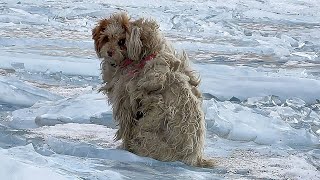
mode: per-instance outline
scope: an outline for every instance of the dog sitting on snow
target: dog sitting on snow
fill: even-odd
[[[92,32],[96,52],[99,58],[103,58],[101,66],[104,85],[100,90],[104,92],[108,97],[109,101],[112,105],[114,118],[119,124],[119,129],[116,135],[117,140],[122,140],[124,149],[139,155],[151,157],[163,161],[180,161],[193,166],[208,167],[213,166],[213,161],[204,159],[203,153],[205,136],[205,126],[204,115],[202,109],[202,99],[201,94],[198,89],[199,79],[190,69],[188,65],[188,59],[185,53],[177,54],[175,50],[161,34],[157,23],[152,20],[147,20],[142,18],[131,22],[126,13],[119,13],[111,16],[110,18],[101,20]]]

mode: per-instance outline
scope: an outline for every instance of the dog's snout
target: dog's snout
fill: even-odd
[[[107,51],[108,56],[111,57],[112,57],[113,53],[112,51]]]

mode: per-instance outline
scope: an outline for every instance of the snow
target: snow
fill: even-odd
[[[226,159],[222,158],[217,161],[222,164],[220,165],[226,167],[230,168],[230,174],[235,173],[240,170],[236,169],[235,165],[242,167],[242,171],[245,173],[249,173],[255,176],[259,176],[272,179],[315,179],[319,178],[319,174],[315,168],[311,165],[304,159],[302,155],[292,156],[286,157],[285,161],[281,156],[272,158],[258,157],[260,155],[253,152],[249,152],[237,151],[232,155],[233,159]]]
[[[285,1],[269,0],[217,0],[213,1],[197,0],[191,1],[167,0],[161,2],[101,0],[71,1],[7,0],[0,3],[0,174],[3,179],[185,179],[320,179],[320,150],[320,69],[320,37],[319,33],[320,15],[318,0]],[[113,140],[118,125],[113,121],[112,110],[105,96],[97,92],[101,83],[100,70],[100,60],[96,57],[91,36],[91,30],[99,19],[119,10],[127,11],[134,19],[138,17],[152,17],[159,22],[161,30],[178,49],[185,49],[193,62],[192,67],[198,70],[202,79],[200,87],[205,97],[203,108],[206,116],[207,132],[205,154],[217,161],[217,167],[210,169],[189,167],[179,162],[160,162],[150,158],[140,157],[127,151],[121,150],[121,143]]]
[[[114,142],[114,140],[113,140],[116,130],[105,126],[100,125],[88,124],[69,123],[65,124],[60,124],[53,126],[46,126],[32,130],[31,129],[32,135],[31,133],[30,137],[35,138],[35,137],[46,138],[51,137],[58,138],[67,139],[79,142],[95,142],[99,144],[101,146],[109,148],[116,148],[120,146],[121,142]]]

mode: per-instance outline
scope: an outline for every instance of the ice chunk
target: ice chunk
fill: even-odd
[[[15,62],[11,64],[14,69],[24,69],[25,67],[24,68],[24,63],[16,62]]]
[[[26,138],[20,135],[26,134],[24,132],[13,130],[6,127],[3,127],[0,123],[0,148],[9,148],[17,146],[21,146],[26,145]]]
[[[16,54],[12,55],[12,53],[3,52],[0,56],[0,59],[4,59],[4,61],[1,61],[0,68],[12,68],[12,66],[18,68],[23,66],[25,70],[35,72],[44,72],[57,73],[61,72],[65,75],[72,75],[93,76],[99,76],[100,71],[99,70],[99,61],[91,59],[83,59],[70,57],[48,56],[42,56],[35,54],[29,54],[25,55]],[[30,45],[35,44],[33,43],[38,43],[39,40],[32,40]],[[45,41],[43,47],[49,42]],[[59,41],[52,43],[60,43]],[[30,39],[25,40],[30,42]],[[65,47],[65,44],[61,45]],[[17,42],[20,43],[25,43],[23,42]],[[79,46],[84,46],[83,44]],[[81,69],[81,71],[78,70]]]
[[[309,60],[316,60],[317,56],[318,57],[317,53],[313,52],[295,52],[291,54],[294,55],[307,58]]]
[[[306,103],[302,99],[298,98],[291,98],[286,100],[286,104],[291,107],[299,109],[299,108],[304,107]]]
[[[58,180],[76,179],[76,177],[71,178],[70,176],[65,174],[58,171],[55,171],[47,167],[41,166],[40,166],[36,163],[30,163],[22,162],[13,155],[9,154],[4,154],[2,153],[4,152],[0,153],[0,171],[1,179],[8,179],[6,180],[13,179],[34,180],[38,179],[55,180],[60,179]]]
[[[298,121],[300,118],[299,114],[298,114],[299,112],[291,108],[291,107],[286,106],[284,107],[279,107],[275,110],[277,110],[277,112],[281,118],[285,121],[289,123],[298,123]]]
[[[57,154],[50,156],[43,156],[35,152],[33,147],[30,143],[30,145],[12,148],[10,149],[0,149],[0,160],[5,163],[0,163],[0,174],[2,178],[7,179],[24,179],[29,180],[46,179],[51,180],[77,179],[81,178],[88,179],[107,179],[116,180],[125,178],[125,176],[115,170],[109,169],[99,170],[95,168],[100,162],[96,160],[92,159],[86,159],[74,157],[62,156]],[[112,156],[115,158],[118,156]]]
[[[10,126],[18,128],[32,128],[37,127],[35,123],[39,126],[51,125],[67,123],[96,123],[100,124],[109,125],[113,127],[115,126],[110,115],[109,117],[108,115],[112,114],[111,107],[107,105],[106,97],[104,95],[93,92],[89,92],[91,93],[81,95],[77,97],[73,98],[68,98],[62,99],[58,101],[52,102],[40,102],[29,108],[17,110],[13,112],[13,121],[10,122]]]
[[[277,73],[269,72],[265,68],[254,69],[250,67],[233,67],[222,65],[198,64],[194,67],[200,72],[202,79],[201,89],[204,93],[208,93],[216,97],[221,100],[228,100],[234,96],[242,101],[252,97],[269,97],[270,99],[263,100],[267,103],[272,103],[273,100],[276,105],[287,99],[292,98],[291,102],[300,105],[304,104],[298,99],[302,100],[306,103],[314,103],[320,92],[320,81],[316,79],[302,78],[297,75],[293,76],[289,76],[284,73]],[[263,101],[260,98],[258,101]]]
[[[251,97],[247,99],[244,103],[245,104],[249,106],[272,106],[281,105],[281,101],[279,97],[272,95],[271,96],[259,97]]]
[[[37,116],[35,119],[35,123],[40,126],[52,126],[57,124],[61,124],[73,122],[71,121],[73,120],[69,117],[61,116],[62,115],[50,114],[42,114],[44,115]]]
[[[318,138],[313,134],[308,131],[308,129],[296,129],[291,127],[289,123],[284,121],[279,117],[273,116],[273,114],[268,115],[268,114],[259,113],[255,110],[244,106],[240,104],[236,104],[231,102],[221,102],[210,100],[210,102],[206,103],[208,111],[206,113],[206,119],[208,126],[208,132],[216,134],[223,138],[231,140],[240,141],[252,141],[258,144],[264,144],[268,145],[277,144],[287,145],[292,147],[305,146],[310,146],[314,145],[318,143]]]
[[[286,42],[290,44],[290,46],[294,47],[298,47],[299,45],[298,41],[295,39],[289,36],[285,35],[281,35],[281,39]]]
[[[0,103],[4,103],[9,104],[27,106],[31,106],[37,102],[40,101],[57,100],[62,98],[62,97],[39,88],[31,86],[13,77],[1,77],[0,75]]]

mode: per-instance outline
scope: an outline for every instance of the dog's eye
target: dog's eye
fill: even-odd
[[[109,40],[108,36],[105,36],[102,41],[104,43],[109,42]]]
[[[125,39],[120,39],[118,42],[119,47],[120,46],[124,46],[125,44]]]

